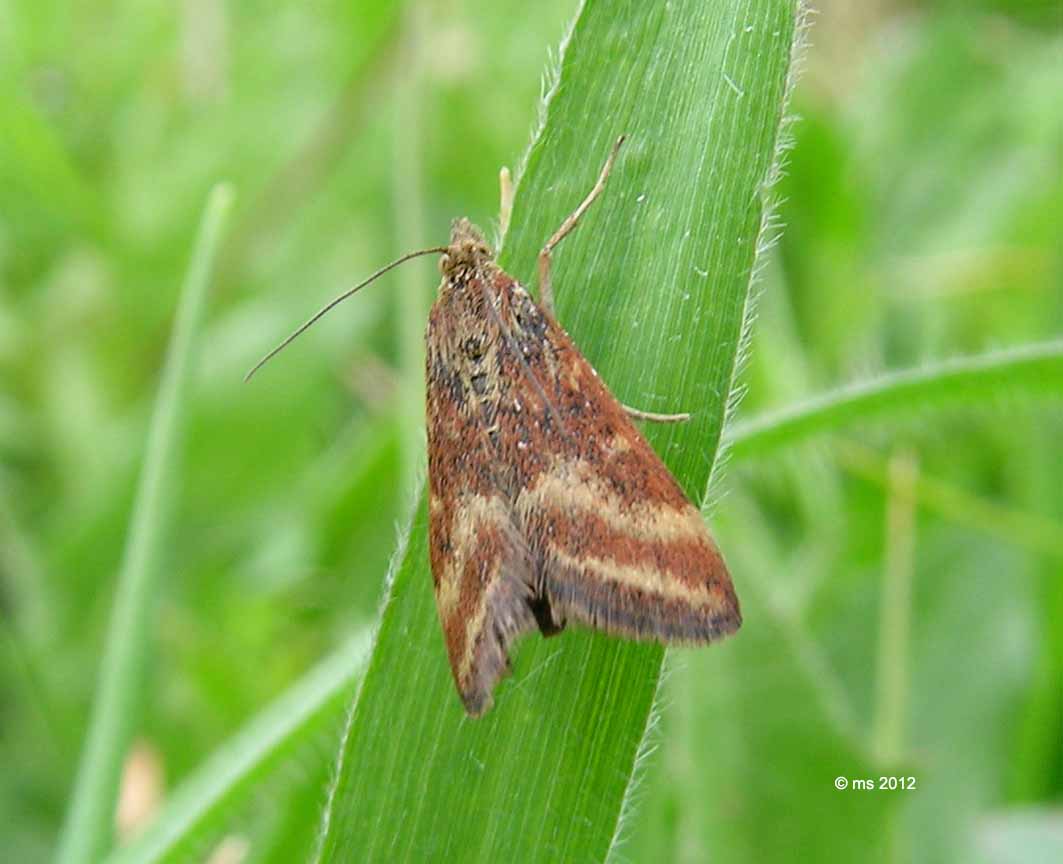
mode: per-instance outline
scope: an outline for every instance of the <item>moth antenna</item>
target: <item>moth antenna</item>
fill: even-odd
[[[244,383],[248,382],[262,366],[290,344],[332,309],[348,298],[392,269],[413,258],[430,254],[442,254],[448,251],[448,247],[433,247],[407,253],[376,271],[364,280],[330,301],[255,364],[244,377]]]

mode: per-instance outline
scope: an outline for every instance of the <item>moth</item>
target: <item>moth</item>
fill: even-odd
[[[426,328],[429,548],[436,603],[451,671],[466,713],[477,717],[491,708],[493,688],[510,667],[509,647],[522,634],[537,629],[545,636],[557,635],[571,622],[619,636],[671,644],[701,645],[737,631],[742,618],[728,569],[702,517],[632,421],[677,422],[688,415],[660,415],[628,408],[615,398],[555,318],[550,275],[552,253],[603,190],[622,142],[619,138],[591,191],[548,241],[539,255],[539,303],[518,281],[498,267],[482,233],[465,218],[453,223],[449,245],[407,254],[332,301],[259,362],[247,376],[338,303],[391,268],[416,255],[440,253],[441,285]]]

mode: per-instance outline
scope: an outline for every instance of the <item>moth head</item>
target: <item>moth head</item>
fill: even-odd
[[[484,264],[493,260],[493,254],[479,229],[466,218],[453,221],[449,246],[440,259],[440,270],[445,278],[452,281],[461,273],[481,268]]]

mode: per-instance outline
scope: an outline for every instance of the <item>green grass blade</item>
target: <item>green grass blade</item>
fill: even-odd
[[[144,834],[108,858],[108,864],[143,864],[179,860],[188,856],[248,798],[270,771],[330,720],[337,720],[346,698],[364,669],[370,642],[369,633],[361,633],[316,666],[221,748],[168,798],[165,808]]]
[[[210,275],[232,196],[230,188],[221,184],[212,190],[201,222],[193,255],[182,289],[174,327],[148,435],[146,451],[120,571],[93,710],[70,806],[56,859],[64,864],[98,861],[110,846],[120,773],[139,709],[142,669],[150,644],[152,602],[157,579],[157,559],[167,503],[171,495],[176,449],[193,354],[203,315]]]
[[[896,372],[827,393],[779,412],[736,425],[727,435],[728,454],[735,459],[747,459],[763,455],[820,433],[856,423],[909,414],[931,408],[961,405],[982,405],[988,400],[1021,394],[1059,398],[1063,392],[1063,341],[1053,341],[954,360],[918,369]]]
[[[920,506],[941,516],[950,522],[967,527],[1005,543],[1021,546],[1047,556],[1063,560],[1063,527],[1057,519],[1007,506],[987,498],[974,495],[950,483],[920,471],[916,480],[914,490]],[[839,441],[834,451],[840,465],[856,476],[886,489],[888,482],[888,466],[881,456],[873,450],[849,441]]]
[[[773,173],[799,7],[789,0],[647,3],[630,0],[617,3],[585,2],[565,50],[559,76],[518,186],[512,222],[499,262],[519,279],[531,281],[537,249],[590,188],[616,135],[630,136],[604,196],[556,256],[554,281],[559,317],[620,399],[647,410],[691,410],[691,423],[646,430],[682,485],[697,499],[707,485],[737,365],[754,261],[764,222],[763,191]],[[658,685],[663,649],[575,631],[549,641],[529,636],[514,651],[514,675],[497,689],[495,710],[479,721],[465,719],[451,681],[434,606],[426,547],[426,515],[423,501],[413,524],[407,555],[392,584],[369,667],[341,747],[337,778],[322,828],[322,861],[425,860],[603,860],[610,848]]]

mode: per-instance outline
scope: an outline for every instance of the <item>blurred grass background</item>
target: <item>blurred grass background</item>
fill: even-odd
[[[522,155],[537,109],[541,73],[576,4],[459,2],[264,4],[195,0],[149,5],[0,2],[0,837],[9,860],[43,860],[53,853],[78,764],[161,366],[202,209],[215,182],[230,180],[237,196],[219,256],[187,409],[179,492],[168,520],[137,758],[147,809],[321,657],[373,619],[422,450],[416,415],[422,375],[413,347],[437,281],[429,263],[361,295],[270,368],[268,382],[239,383],[256,356],[328,296],[404,250],[442,241],[455,214],[489,226],[497,213],[497,169]],[[983,406],[876,421],[729,466],[712,519],[742,595],[747,623],[719,673],[704,674],[707,652],[673,652],[658,730],[617,855],[626,860],[772,860],[790,850],[814,859],[865,853],[887,861],[1035,860],[1063,847],[1063,424],[1059,400],[998,395]],[[826,2],[821,1],[793,110],[800,118],[782,192],[784,233],[765,270],[740,420],[888,370],[1056,338],[1063,332],[1063,18],[1059,2]],[[199,854],[228,832],[227,853],[256,861],[301,860],[311,846],[336,740],[329,724]],[[916,792],[836,793],[834,776],[915,775]]]

